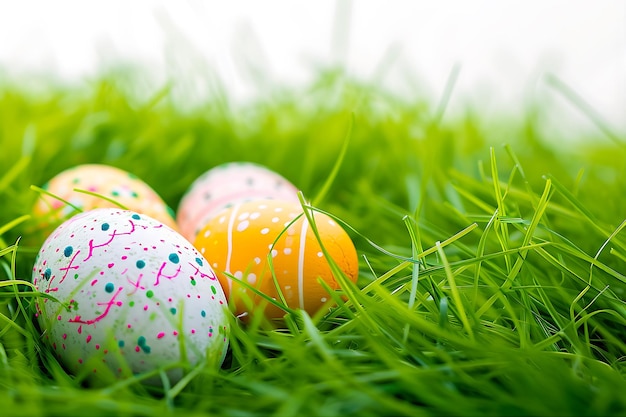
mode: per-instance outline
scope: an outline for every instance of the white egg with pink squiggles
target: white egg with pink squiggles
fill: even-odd
[[[126,210],[103,208],[78,214],[60,225],[45,241],[37,257],[33,270],[33,282],[37,289],[55,298],[38,298],[36,315],[45,338],[66,368],[74,374],[113,375],[117,378],[156,370],[164,366],[172,383],[179,380],[184,373],[180,363],[192,366],[204,360],[221,367],[228,347],[228,321],[225,296],[217,277],[204,257],[182,236],[167,226],[147,216]],[[146,378],[149,383],[154,379]]]

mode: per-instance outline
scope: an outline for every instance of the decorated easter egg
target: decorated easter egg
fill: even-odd
[[[249,162],[232,162],[216,166],[203,174],[194,181],[183,196],[179,205],[176,218],[181,234],[192,242],[199,230],[218,212],[224,208],[240,202],[261,199],[274,199],[298,202],[298,189],[286,179],[277,173],[261,165]]]
[[[312,315],[326,304],[331,305],[329,292],[317,280],[322,279],[332,290],[340,289],[340,280],[334,276],[329,263],[299,203],[276,200],[258,200],[237,204],[220,212],[217,216],[213,217],[197,235],[194,244],[202,254],[210,254],[210,261],[237,316],[244,317],[254,311],[264,311],[267,318],[281,318],[286,312],[273,304],[261,305],[268,302],[236,280],[231,279],[232,276],[248,284],[273,299],[281,300],[278,291],[282,292],[287,306],[293,309],[303,309]],[[358,261],[355,247],[349,236],[341,226],[326,214],[314,212],[313,219],[325,249],[349,281],[356,282],[358,274]]]
[[[39,298],[36,305],[36,314],[45,339],[69,371],[75,374],[84,373],[121,377],[144,372],[185,361],[191,366],[203,360],[220,367],[228,347],[228,314],[224,292],[216,275],[204,257],[176,231],[145,215],[121,209],[101,208],[78,214],[65,221],[46,240],[38,253],[32,272],[33,283],[38,290],[55,298]],[[167,370],[173,383],[182,376],[182,367]]]
[[[118,203],[126,208],[151,217],[172,228],[177,229],[173,212],[156,192],[146,183],[134,175],[119,168],[102,164],[82,164],[61,172],[48,181],[42,188],[57,197],[70,203],[69,205],[51,195],[42,194],[37,201],[33,210],[35,218],[45,219],[47,225],[43,227],[48,234],[63,220],[75,213],[74,206],[83,211],[87,211],[96,208],[119,208]],[[75,190],[82,190],[97,194],[98,196],[81,192]]]

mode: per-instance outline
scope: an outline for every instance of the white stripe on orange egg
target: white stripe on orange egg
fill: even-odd
[[[225,272],[231,274],[230,268],[232,256],[233,242],[233,228],[236,216],[240,205],[238,204],[233,207],[229,220],[227,231],[227,255],[225,268]],[[228,279],[229,293],[233,292],[232,291],[232,279]]]

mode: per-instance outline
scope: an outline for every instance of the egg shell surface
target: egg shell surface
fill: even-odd
[[[249,315],[262,302],[267,302],[241,284],[231,279],[228,274],[245,281],[272,298],[280,300],[268,261],[268,255],[271,256],[274,274],[288,307],[303,309],[312,315],[330,300],[329,292],[317,281],[319,276],[333,291],[340,287],[300,204],[277,200],[259,200],[237,204],[221,212],[209,221],[196,238],[194,244],[200,252],[206,255],[217,273],[227,297],[234,306],[236,315],[242,317]],[[353,242],[343,228],[327,215],[319,212],[312,212],[321,239],[327,252],[350,281],[356,282],[358,275],[358,258]],[[264,310],[265,316],[271,319],[282,317],[286,311],[268,303]]]
[[[95,374],[105,365],[115,376],[122,376],[125,368],[135,373],[153,370],[161,366],[178,362],[184,354],[192,365],[207,357],[218,366],[223,362],[228,346],[228,314],[225,295],[215,273],[202,255],[176,231],[145,215],[120,209],[102,208],[75,215],[60,225],[45,241],[38,254],[33,268],[32,279],[37,289],[58,299],[39,298],[36,305],[36,315],[45,338],[65,366],[74,374],[86,370]],[[172,382],[179,379],[183,372],[178,368],[168,372]]]
[[[115,203],[99,197],[73,190],[78,189],[95,193],[111,199],[129,209],[149,216],[176,230],[177,228],[173,212],[156,192],[146,183],[134,175],[122,169],[104,164],[83,164],[68,169],[59,173],[49,180],[42,188],[77,207],[83,211],[87,211],[96,208],[120,208]],[[72,207],[49,195],[42,194],[35,204],[33,211],[36,218],[44,218],[49,214],[47,229],[48,234],[57,225],[74,211]]]
[[[176,218],[181,234],[192,242],[199,231],[215,214],[224,208],[240,202],[261,199],[273,199],[298,202],[298,189],[290,182],[279,174],[259,164],[248,162],[232,162],[219,165],[207,171],[196,179],[184,194],[179,205]]]

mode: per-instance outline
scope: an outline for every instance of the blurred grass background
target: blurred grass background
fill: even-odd
[[[333,68],[321,71],[315,82],[301,88],[276,89],[254,102],[236,105],[222,88],[193,105],[181,106],[173,85],[146,91],[142,72],[124,67],[76,84],[4,79],[0,84],[0,271],[2,314],[0,324],[0,390],[8,415],[116,415],[562,415],[625,415],[626,308],[624,304],[626,241],[623,235],[626,145],[624,133],[614,132],[565,85],[555,84],[599,129],[582,137],[557,137],[542,126],[543,103],[529,103],[525,114],[484,121],[479,107],[450,118],[445,113],[448,96],[435,103],[422,97],[400,98]],[[228,161],[257,161],[287,178],[312,199],[318,194],[335,164],[346,139],[348,148],[332,186],[318,207],[338,217],[352,236],[360,256],[360,278],[357,287],[344,289],[348,300],[324,316],[290,315],[279,329],[233,323],[230,354],[221,370],[198,367],[190,377],[174,387],[150,390],[137,381],[115,382],[102,388],[88,387],[83,380],[66,374],[41,341],[29,307],[37,294],[14,280],[29,280],[34,257],[45,237],[31,232],[35,219],[27,218],[37,195],[29,186],[40,186],[61,170],[83,163],[106,163],[132,172],[155,189],[174,210],[190,183],[209,168]]]

